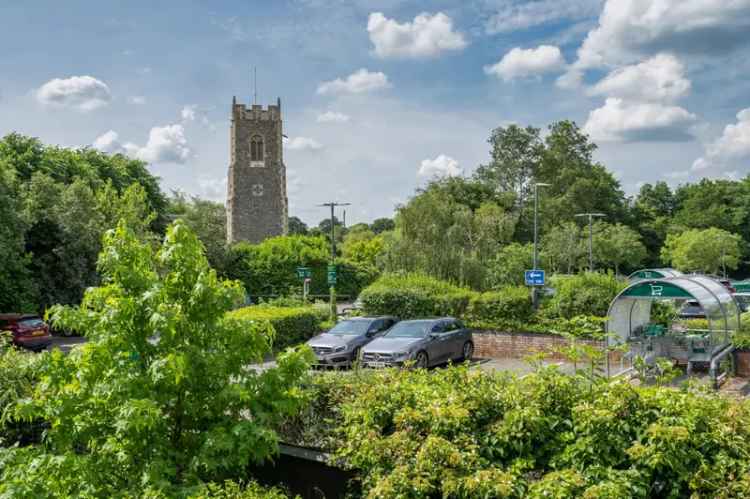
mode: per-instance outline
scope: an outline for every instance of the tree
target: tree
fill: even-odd
[[[632,229],[621,224],[611,224],[604,222],[597,222],[593,228],[592,247],[595,261],[614,269],[617,276],[622,266],[626,266],[630,270],[636,270],[646,257],[646,250],[638,233]]]
[[[308,227],[300,218],[295,216],[288,217],[288,235],[307,235],[308,231]]]
[[[521,285],[525,284],[525,271],[531,269],[533,264],[533,244],[522,244],[514,242],[502,248],[489,263],[488,276],[488,285],[494,289],[499,289],[508,285]]]
[[[713,274],[721,273],[726,276],[727,270],[732,270],[738,267],[742,253],[743,242],[740,236],[717,228],[703,229],[691,229],[678,234],[669,234],[661,253],[663,261],[672,265],[679,270],[686,271],[702,272]]]
[[[194,196],[188,199],[183,194],[175,192],[170,200],[170,215],[184,220],[186,224],[197,236],[205,248],[206,255],[211,266],[223,276],[227,265],[228,251],[226,229],[226,213],[225,208],[222,204],[207,200],[203,200]]]
[[[89,289],[80,307],[54,307],[50,313],[54,324],[84,332],[89,342],[74,354],[52,353],[33,398],[18,407],[19,418],[40,417],[49,422],[42,447],[8,449],[0,473],[0,494],[16,497],[103,497],[158,494],[180,497],[203,480],[244,477],[248,463],[264,460],[276,451],[277,437],[271,426],[276,419],[295,410],[301,401],[296,385],[308,369],[309,349],[289,350],[278,357],[276,367],[260,372],[246,368],[249,364],[261,361],[272,345],[273,331],[268,322],[246,322],[226,314],[243,296],[238,282],[222,281],[209,266],[201,244],[184,222],[177,221],[169,227],[163,244],[154,255],[150,244],[141,242],[123,223],[106,235],[99,263],[103,286]]]
[[[390,218],[377,218],[371,223],[370,228],[375,234],[379,234],[383,232],[393,230],[395,227],[395,222]]]
[[[646,184],[641,187],[632,207],[630,216],[633,225],[638,231],[647,250],[647,260],[652,265],[656,265],[659,261],[659,253],[668,232],[676,206],[676,199],[668,185],[664,182],[658,182],[654,185]]]
[[[582,245],[582,236],[580,227],[575,222],[565,222],[554,227],[543,235],[541,239],[541,254],[549,266],[549,271],[553,273],[561,272],[571,274],[580,267],[581,259],[584,254],[584,249]]]

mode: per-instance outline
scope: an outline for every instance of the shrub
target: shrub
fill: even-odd
[[[405,275],[389,274],[383,276],[362,291],[360,297],[364,309],[367,314],[380,315],[393,315],[403,319],[408,319],[433,316],[450,316],[461,317],[465,314],[471,298],[476,294],[468,289],[459,287],[448,282],[419,274],[409,274]]]
[[[466,315],[466,319],[472,327],[483,329],[505,329],[510,328],[519,330],[532,321],[534,312],[532,305],[529,289],[521,286],[507,286],[497,291],[487,292],[474,295],[471,300]]]
[[[10,446],[15,443],[27,444],[40,438],[42,427],[41,420],[19,422],[14,420],[12,416],[19,402],[31,396],[34,386],[41,376],[41,367],[46,358],[47,354],[32,355],[27,352],[21,351],[5,343],[4,335],[0,332],[0,446]]]
[[[278,351],[304,342],[322,330],[322,321],[327,318],[328,310],[327,306],[307,306],[289,307],[273,306],[264,304],[241,308],[230,313],[233,317],[245,320],[262,321],[267,321],[272,325],[275,332],[273,343],[274,350]]]
[[[561,317],[570,319],[578,315],[585,315],[606,316],[611,302],[620,291],[626,287],[627,283],[618,279],[612,274],[586,272],[575,275],[561,275],[553,276],[550,280],[551,285],[555,290],[555,295],[544,304],[544,315],[548,317]]]

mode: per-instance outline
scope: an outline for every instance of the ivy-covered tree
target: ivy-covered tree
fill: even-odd
[[[16,410],[19,419],[41,418],[49,423],[41,446],[0,450],[0,497],[73,497],[180,496],[205,481],[244,477],[248,463],[262,461],[277,451],[277,436],[271,428],[276,418],[293,411],[301,400],[296,385],[307,372],[309,349],[288,350],[277,358],[277,366],[260,372],[248,368],[271,350],[274,329],[266,322],[246,322],[226,314],[243,297],[240,283],[220,280],[208,263],[197,237],[179,220],[169,227],[163,245],[155,252],[122,223],[106,234],[99,264],[103,285],[88,290],[80,307],[53,307],[50,317],[55,324],[84,332],[89,342],[67,355],[57,350],[51,354],[34,395]]]

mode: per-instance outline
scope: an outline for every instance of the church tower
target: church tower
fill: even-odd
[[[227,238],[229,244],[241,241],[258,243],[267,238],[287,234],[288,207],[285,166],[283,162],[281,104],[279,98],[276,105],[270,105],[265,109],[260,105],[247,106],[240,104],[233,97],[231,114],[230,163],[228,172],[227,221]]]

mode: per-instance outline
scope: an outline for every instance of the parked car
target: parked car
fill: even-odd
[[[705,312],[699,302],[694,300],[689,300],[683,304],[679,311],[678,316],[681,319],[705,319],[706,317]]]
[[[9,331],[12,336],[12,342],[17,346],[36,351],[44,350],[52,341],[48,325],[38,315],[32,314],[19,314],[0,314],[0,331]]]
[[[362,349],[362,362],[364,366],[373,367],[401,366],[408,361],[413,361],[415,367],[426,367],[450,361],[463,360],[471,360],[474,350],[474,344],[471,330],[465,327],[461,321],[450,317],[440,318],[403,321],[398,323],[383,336],[374,340]]]
[[[311,339],[307,343],[312,349],[316,356],[318,365],[324,367],[348,367],[358,358],[361,348],[389,329],[398,322],[398,318],[387,316],[379,317],[362,317],[346,319],[339,322],[330,330]]]

